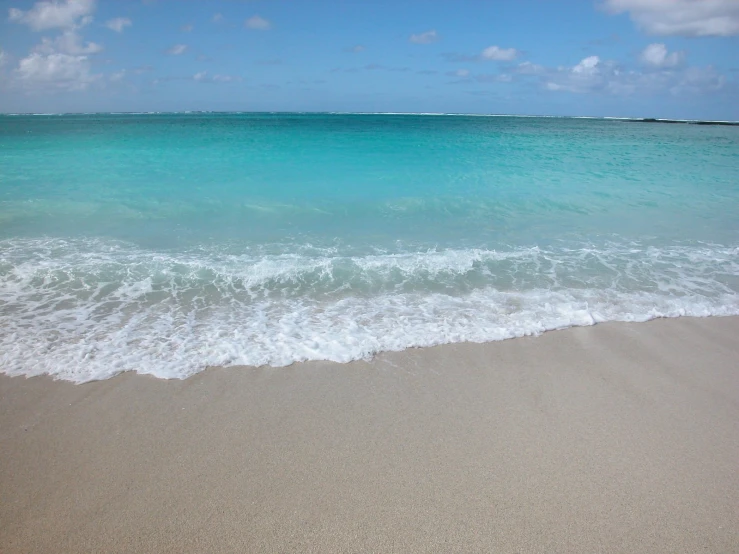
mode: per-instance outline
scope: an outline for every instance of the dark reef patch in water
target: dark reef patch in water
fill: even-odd
[[[707,125],[726,126],[739,126],[739,122],[719,121],[705,121],[677,120],[667,119],[645,118],[637,119],[626,120],[631,122],[652,123],[681,124]]]

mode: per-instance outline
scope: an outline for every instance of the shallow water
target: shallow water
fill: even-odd
[[[0,369],[13,375],[46,373],[79,382],[132,370],[164,377],[184,377],[214,364],[283,365],[306,359],[353,360],[381,351],[451,342],[495,340],[606,320],[640,321],[656,317],[739,314],[739,127],[646,124],[626,121],[559,118],[321,114],[151,114],[147,115],[0,116]]]

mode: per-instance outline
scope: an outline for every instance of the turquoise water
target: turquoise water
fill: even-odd
[[[382,351],[460,341],[489,341],[609,320],[642,321],[656,317],[739,314],[739,128],[592,119],[409,115],[311,114],[110,114],[106,115],[0,116],[0,370],[13,374],[48,374],[78,382],[104,378],[129,370],[165,377],[185,377],[212,365],[283,365],[307,359],[353,360]]]

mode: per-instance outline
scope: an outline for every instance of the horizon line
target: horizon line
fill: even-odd
[[[381,112],[359,111],[288,111],[274,110],[270,111],[216,110],[181,110],[179,111],[121,111],[69,112],[0,112],[0,116],[59,116],[82,115],[194,115],[198,114],[279,115],[295,114],[300,115],[383,115],[440,116],[477,117],[506,117],[529,118],[576,119],[597,119],[631,121],[677,123],[711,123],[716,124],[739,125],[739,120],[725,120],[662,118],[635,116],[598,116],[574,115],[521,114],[485,113],[443,112]]]

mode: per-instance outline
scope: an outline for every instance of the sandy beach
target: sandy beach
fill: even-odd
[[[543,336],[483,344],[461,344],[383,354],[369,362],[296,364],[286,368],[214,368],[181,382],[128,374],[82,386],[41,378],[0,378],[0,551],[5,552],[662,552],[739,552],[739,317],[661,320],[640,324],[607,324],[547,333]]]

